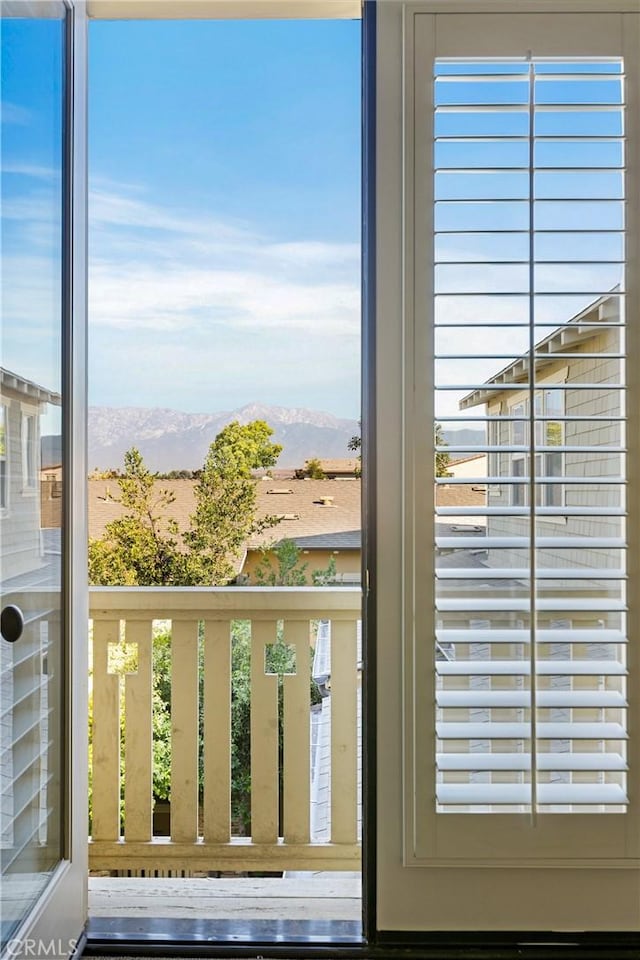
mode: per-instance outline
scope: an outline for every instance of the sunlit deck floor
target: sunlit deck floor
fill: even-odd
[[[207,920],[340,920],[359,921],[361,917],[361,882],[359,874],[321,873],[306,873],[284,878],[121,878],[89,877],[89,917],[152,918]]]

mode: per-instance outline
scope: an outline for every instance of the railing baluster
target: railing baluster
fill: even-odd
[[[128,620],[126,626],[126,643],[137,645],[137,672],[125,676],[125,791],[124,806],[125,810],[124,829],[125,841],[150,841],[152,837],[152,626],[151,620],[138,621]]]
[[[284,676],[284,840],[290,843],[308,843],[310,838],[310,652],[309,621],[286,620],[284,626],[284,640],[286,644],[295,647],[296,659],[296,674]]]
[[[334,843],[356,843],[357,836],[357,622],[353,621],[333,621],[331,627],[331,838]]]
[[[174,620],[172,624],[171,653],[172,672],[171,679],[171,839],[175,842],[196,842],[198,834],[198,620]]]
[[[92,747],[93,757],[92,772],[92,836],[94,840],[117,841],[120,835],[120,740],[119,717],[119,675],[109,673],[109,645],[119,642],[119,620],[107,621],[94,620],[93,633],[93,738]]]
[[[208,619],[205,623],[204,677],[204,842],[228,842],[231,835],[231,625],[228,620],[218,621]]]
[[[252,839],[254,843],[268,844],[277,842],[278,836],[278,677],[265,675],[265,645],[276,643],[276,621],[252,621],[251,668],[251,813]]]

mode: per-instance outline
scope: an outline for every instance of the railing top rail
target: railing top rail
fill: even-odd
[[[217,614],[226,619],[249,619],[260,617],[296,616],[312,619],[334,618],[347,619],[360,618],[362,595],[360,587],[312,587],[91,587],[89,593],[91,618],[100,619],[119,617],[135,619],[135,614],[156,619],[213,619]]]

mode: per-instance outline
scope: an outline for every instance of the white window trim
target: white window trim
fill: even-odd
[[[39,493],[39,482],[40,458],[38,449],[39,435],[38,423],[39,411],[30,405],[21,404],[20,429],[21,460],[22,464],[21,491],[22,496],[26,498],[35,498]],[[27,422],[32,417],[34,423],[33,442],[34,482],[32,486],[28,482],[28,429]]]
[[[4,505],[0,505],[0,518],[4,518],[10,515],[11,500],[10,493],[10,479],[11,475],[10,460],[10,439],[9,422],[10,408],[8,403],[2,402],[0,405],[4,411],[5,439],[5,453],[3,459],[5,466],[5,501]]]
[[[551,374],[536,381],[536,390],[540,390],[544,394],[545,390],[552,389],[554,385],[566,384],[568,376],[568,367],[564,367]],[[516,408],[524,407],[524,417],[528,417],[528,393],[520,392],[508,406],[509,415],[515,415]],[[538,521],[542,523],[565,526],[567,522],[567,516],[537,516]],[[515,460],[525,460],[528,465],[529,454],[521,453],[514,453],[509,456],[511,464]],[[560,506],[566,506],[565,483],[560,486],[561,494],[561,501]],[[514,502],[515,487],[511,486],[509,497],[511,506],[521,505]],[[561,452],[562,460],[562,471],[561,476],[565,478],[565,454]],[[516,444],[513,435],[515,424],[511,423],[510,442]],[[545,457],[549,454],[536,452],[536,456]],[[563,393],[563,403],[566,411],[566,395]],[[525,470],[525,483],[529,471]],[[528,502],[528,496],[525,496],[525,506]],[[543,398],[543,415],[545,414]],[[547,504],[537,504],[537,506],[544,506]]]
[[[545,415],[544,402],[544,391],[548,389],[552,389],[554,385],[565,385],[567,381],[569,368],[565,367],[557,371],[549,376],[539,379],[536,384],[543,392],[543,415]],[[568,521],[566,516],[539,516],[538,520],[545,524],[550,524],[558,526],[566,526]],[[560,507],[566,507],[566,487],[564,483],[560,487]],[[562,463],[561,476],[566,479],[565,473],[566,459],[565,453],[561,453]],[[566,392],[563,392],[563,415],[566,415]],[[563,429],[562,445],[564,445],[564,426]],[[544,458],[548,454],[542,454]]]

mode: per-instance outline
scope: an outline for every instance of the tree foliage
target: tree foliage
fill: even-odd
[[[436,477],[446,477],[450,476],[448,469],[451,459],[448,451],[438,450],[435,455],[435,473]],[[434,429],[434,443],[436,447],[446,446],[447,442],[444,437],[441,424],[436,423]]]
[[[106,525],[104,536],[89,542],[89,576],[91,584],[108,585],[220,585],[228,581],[234,574],[234,556],[247,539],[278,522],[275,517],[256,518],[256,488],[250,472],[255,469],[274,465],[283,447],[269,440],[274,430],[264,421],[258,420],[244,425],[234,421],[222,430],[211,445],[195,485],[196,509],[180,542],[176,523],[166,518],[166,510],[176,498],[170,491],[157,487],[158,475],[149,471],[137,449],[133,448],[124,455],[124,471],[114,479],[119,488],[119,495],[112,498],[125,509],[122,516]]]
[[[234,421],[220,432],[210,447],[194,491],[196,499],[196,510],[191,519],[191,528],[183,535],[188,551],[189,582],[204,584],[220,584],[229,580],[234,573],[233,557],[250,537],[279,522],[273,515],[260,519],[255,516],[257,498],[256,485],[251,475],[253,469],[274,466],[283,447],[271,442],[272,428],[263,421],[255,421],[244,426]]]
[[[323,469],[320,459],[316,458],[309,458],[305,464],[305,475],[312,479],[320,480],[322,479],[326,479],[326,475]]]
[[[293,540],[286,538],[278,542],[264,547],[261,551],[261,559],[255,571],[256,584],[260,586],[303,586],[308,584],[307,571],[309,565],[307,562],[301,563],[299,549]],[[332,580],[336,572],[335,557],[330,557],[327,567],[323,569],[319,569],[311,571],[311,582],[316,586],[325,585]]]
[[[156,489],[156,475],[149,471],[137,449],[133,448],[124,455],[124,473],[116,479],[121,495],[111,497],[125,509],[123,515],[107,524],[103,538],[91,540],[89,544],[89,579],[92,584],[111,585],[179,585],[185,582],[185,558],[179,547],[176,523],[166,519],[165,510],[176,499],[167,489]]]
[[[362,473],[362,441],[360,435],[354,435],[348,442],[347,447],[349,451],[357,454],[356,460],[358,461],[354,472],[356,477],[360,477]],[[361,428],[361,420],[358,423]]]

